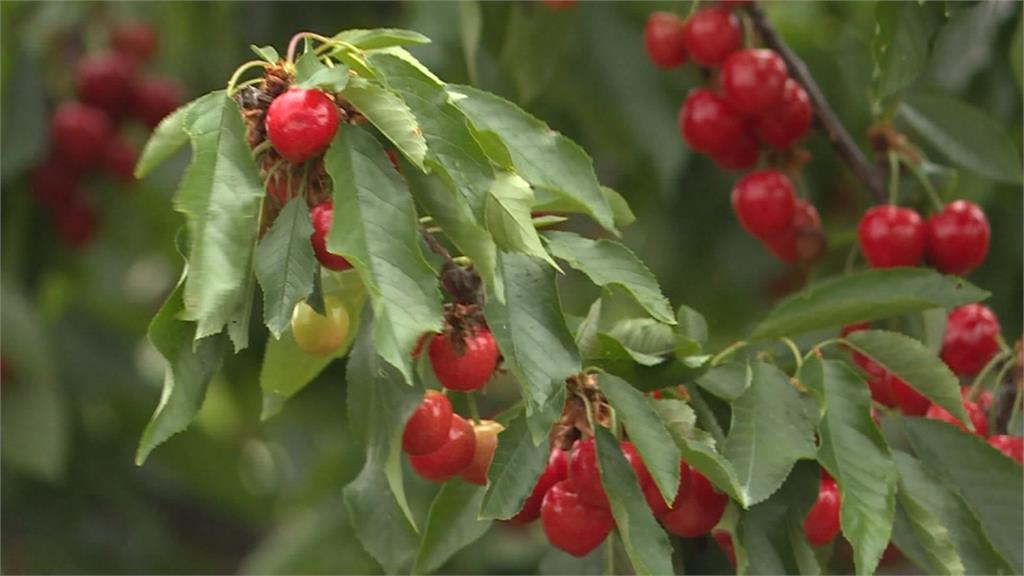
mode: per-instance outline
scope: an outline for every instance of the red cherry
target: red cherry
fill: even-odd
[[[678,126],[680,133],[689,146],[695,150],[707,154],[728,154],[731,147],[741,140],[747,132],[746,122],[737,114],[720,98],[707,89],[699,88],[690,92],[680,109],[678,117]]]
[[[746,231],[755,237],[762,238],[781,234],[789,229],[794,215],[795,196],[792,185],[784,174],[776,170],[768,169],[753,172],[743,177],[734,185],[731,195],[731,203],[737,218]]]
[[[644,30],[644,44],[648,57],[657,67],[666,69],[678,66],[686,61],[686,51],[683,30],[683,22],[675,14],[668,12],[654,12],[648,18]]]
[[[665,502],[657,486],[652,480],[645,487],[642,484],[643,494],[648,505],[654,515],[658,517],[669,512],[671,508]],[[680,478],[675,499],[673,501],[672,506],[677,507],[685,499],[686,495],[690,488],[691,478],[689,467],[684,461],[680,460],[679,468],[680,472]]]
[[[86,57],[79,61],[75,71],[76,94],[82,102],[98,107],[115,117],[122,115],[133,100],[136,75],[136,66],[133,58],[117,52],[111,52]]]
[[[893,406],[901,409],[904,414],[917,416],[924,415],[927,411],[930,404],[930,401],[906,383],[906,382],[892,374],[887,372],[884,377],[885,381],[888,387]]]
[[[913,266],[919,263],[923,254],[925,243],[924,225],[919,215],[911,209],[888,205],[874,206],[866,211],[860,221],[858,228],[858,235],[861,250],[871,266],[875,268],[883,268],[901,266]]]
[[[761,239],[770,252],[783,261],[788,263],[805,262],[816,260],[825,251],[825,240],[821,232],[820,218],[815,207],[805,200],[797,198],[795,202],[793,219],[788,229],[781,234]]]
[[[723,98],[738,112],[752,116],[757,116],[765,113],[782,103],[787,75],[785,63],[774,51],[766,49],[747,49],[734,52],[728,56],[722,65],[720,80]]]
[[[568,477],[568,465],[567,452],[558,448],[552,448],[549,454],[548,462],[546,467],[538,479],[531,493],[527,498],[520,512],[509,521],[516,523],[528,523],[540,517],[541,506],[545,495],[552,486]]]
[[[274,99],[267,110],[266,119],[267,134],[274,148],[285,158],[291,162],[298,163],[320,154],[326,149],[334,135],[339,123],[339,116],[337,107],[333,100],[320,90],[292,88]]]
[[[962,400],[963,405],[966,411],[968,416],[974,427],[974,433],[984,438],[988,436],[988,429],[987,418],[984,412],[978,404],[972,401]],[[966,432],[967,427],[943,408],[936,404],[932,404],[927,410],[925,416],[930,419],[946,422],[955,426]]]
[[[436,482],[443,482],[458,474],[472,463],[475,453],[475,436],[473,428],[469,423],[457,414],[453,414],[446,442],[437,450],[425,455],[409,455],[409,461],[415,471],[424,479]]]
[[[577,441],[573,444],[570,455],[568,478],[575,487],[580,499],[588,505],[605,508],[610,507],[607,497],[600,480],[600,474],[597,462],[595,440],[591,437]]]
[[[808,541],[813,546],[818,547],[823,546],[833,540],[840,530],[840,496],[835,481],[829,477],[821,477],[817,499],[805,517],[802,526]]]
[[[965,275],[983,262],[988,250],[990,234],[990,228],[985,214],[979,206],[969,201],[959,200],[946,205],[941,212],[930,217],[926,222],[926,253],[928,262],[943,273]]]
[[[401,172],[398,162],[397,155],[395,151],[391,149],[386,149],[385,152],[390,162],[396,171]]]
[[[282,171],[276,171],[266,181],[265,186],[267,193],[279,203],[284,204],[292,197],[291,190],[289,186],[289,181],[288,174]]]
[[[812,115],[811,105],[807,93],[799,83],[789,77],[785,83],[781,102],[773,109],[757,118],[755,125],[756,134],[759,140],[778,150],[785,150],[805,135],[810,126]]]
[[[741,43],[741,30],[739,20],[729,10],[720,8],[711,8],[696,11],[684,24],[683,35],[686,51],[690,58],[696,63],[703,66],[713,66],[722,63],[730,53],[738,49]]]
[[[478,423],[474,423],[473,427],[475,435],[475,449],[472,463],[459,473],[462,479],[470,483],[481,485],[487,485],[487,472],[492,461],[497,447],[499,433],[504,430],[504,426],[492,420],[482,420]]]
[[[97,229],[97,218],[93,209],[82,201],[72,197],[69,201],[54,209],[51,214],[58,238],[67,246],[74,249],[80,249],[85,247],[94,239]]]
[[[577,557],[583,557],[601,544],[615,525],[609,509],[587,505],[575,490],[571,480],[561,480],[549,489],[543,499],[541,510],[542,525],[548,541],[555,547]]]
[[[54,209],[67,202],[76,194],[79,179],[76,171],[54,159],[48,159],[46,162],[36,167],[31,174],[31,188],[34,195],[44,206]]]
[[[125,55],[144,61],[149,59],[156,53],[158,46],[158,33],[154,27],[144,22],[125,22],[115,25],[112,29],[110,35],[111,44],[116,51]]]
[[[147,77],[139,81],[135,89],[134,106],[134,114],[149,127],[153,128],[157,126],[161,120],[179,107],[182,102],[181,90],[175,82],[169,79],[154,77]]]
[[[487,328],[477,328],[474,334],[464,339],[461,353],[454,347],[450,339],[443,334],[436,334],[431,341],[428,351],[429,360],[437,379],[445,388],[463,392],[477,391],[485,385],[494,371],[498,357],[498,350],[492,334]]]
[[[104,152],[104,159],[103,157],[104,168],[108,171],[119,181],[123,183],[131,183],[134,179],[134,170],[137,159],[137,154],[134,148],[118,137],[114,136],[109,141]]]
[[[955,374],[965,376],[976,374],[998,353],[999,347],[998,339],[1000,332],[1000,325],[992,310],[981,304],[969,304],[952,310],[948,316],[940,356]]]
[[[329,252],[326,245],[327,235],[331,228],[333,217],[333,206],[332,201],[328,200],[314,206],[310,210],[310,217],[314,230],[310,238],[317,259],[321,265],[331,270],[339,271],[351,268],[351,264],[342,256]]]
[[[731,535],[727,532],[719,530],[711,533],[713,538],[725,554],[731,565],[735,568],[736,566],[736,558],[735,551]]]
[[[444,445],[448,438],[453,413],[451,404],[443,394],[433,390],[428,390],[420,404],[413,412],[406,423],[402,438],[402,450],[408,454],[415,455],[424,455],[438,450]]]
[[[726,496],[716,492],[708,480],[695,470],[690,468],[690,488],[683,499],[674,505],[670,511],[658,517],[669,532],[682,537],[694,537],[708,533],[717,524],[723,513],[728,500]]]
[[[107,114],[98,108],[76,102],[66,102],[57,107],[51,118],[50,132],[55,154],[76,169],[90,168],[96,165],[101,159],[111,133],[112,127],[110,119]]]
[[[749,127],[742,132],[732,146],[726,150],[711,155],[711,157],[718,167],[724,170],[744,170],[752,167],[757,163],[758,155],[758,146],[757,141]]]
[[[1007,456],[1014,459],[1019,463],[1024,464],[1024,438],[1005,435],[995,435],[986,440],[992,446]]]

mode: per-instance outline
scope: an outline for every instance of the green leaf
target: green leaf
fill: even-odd
[[[960,495],[978,520],[988,540],[1002,557],[1008,561],[1014,573],[1024,572],[1024,549],[1020,544],[1024,539],[1024,495],[1020,489],[1024,480],[1024,468],[989,446],[984,440],[973,434],[966,433],[946,423],[922,418],[908,418],[905,423],[908,436],[918,457],[932,473],[941,478],[953,492]]]
[[[336,34],[333,39],[346,42],[364,50],[371,50],[413,44],[426,44],[432,42],[429,38],[415,31],[393,28],[378,28],[376,29],[349,29]]]
[[[795,467],[783,485],[771,498],[749,509],[742,517],[738,528],[739,538],[738,544],[744,549],[747,563],[745,574],[821,574],[822,570],[814,557],[813,551],[802,532],[802,521],[814,502],[818,491],[819,475],[817,465],[811,462],[802,462]]]
[[[707,342],[708,336],[708,329],[706,321],[701,314],[685,305],[680,305],[676,315],[676,331],[680,336],[693,343],[694,346],[689,346],[688,349],[695,353],[699,352]]]
[[[492,524],[491,520],[478,519],[477,514],[484,496],[484,488],[458,479],[444,483],[431,505],[413,571],[416,574],[424,574],[436,571],[454,554],[483,536]]]
[[[271,64],[275,64],[281,59],[277,51],[272,45],[260,46],[251,43],[250,50],[263,60]]]
[[[1024,17],[1018,15],[1014,33],[1009,48],[1009,54],[1008,58],[1018,89],[1024,88],[1024,53],[1024,22]]]
[[[309,49],[308,37],[307,39],[307,49],[295,62],[295,73],[294,82],[299,85],[303,85],[313,76],[329,68],[322,62],[315,52]]]
[[[547,232],[545,236],[549,249],[554,256],[565,261],[571,266],[587,275],[597,285],[603,287],[618,287],[626,291],[654,318],[668,324],[675,324],[676,320],[669,301],[662,293],[656,278],[638,257],[622,244],[609,240],[592,240],[569,232]]]
[[[374,311],[374,343],[378,354],[401,371],[407,382],[412,380],[411,352],[415,343],[424,332],[440,331],[441,305],[436,276],[424,258],[419,245],[419,226],[413,200],[405,190],[401,179],[374,138],[358,127],[351,126],[339,131],[326,154],[325,166],[333,181],[334,221],[327,239],[329,250],[345,257],[358,272],[370,296]]]
[[[412,162],[422,170],[427,148],[422,132],[413,113],[401,98],[378,84],[358,77],[352,77],[341,94],[347,100],[362,114]],[[349,127],[343,127],[339,132],[347,132]]]
[[[697,385],[719,398],[728,402],[733,402],[747,391],[751,384],[752,376],[752,371],[749,365],[745,363],[732,362],[712,368],[696,381]]]
[[[504,76],[508,78],[517,89],[517,102],[528,103],[544,93],[557,78],[557,74],[567,62],[565,52],[579,44],[571,21],[572,15],[565,11],[537,10],[535,5],[523,4],[513,4],[508,6],[504,21],[503,44],[498,58]]]
[[[357,477],[344,487],[343,496],[347,511],[352,523],[358,527],[354,534],[366,551],[390,574],[408,570],[414,560],[419,539],[414,528],[397,502],[385,472],[386,467],[400,467],[400,449],[393,447],[394,457],[373,446],[367,456],[365,465]]]
[[[962,403],[958,379],[941,360],[919,341],[899,333],[876,330],[866,330],[852,333],[846,337],[846,341],[859,352],[870,358],[904,381],[931,401],[939,405],[967,425],[969,429],[973,429]]]
[[[289,325],[295,304],[309,295],[313,289],[314,275],[317,269],[315,258],[310,240],[313,230],[305,200],[301,198],[294,198],[287,203],[278,215],[270,229],[257,246],[254,265],[256,276],[263,291],[264,321],[275,338],[280,338],[281,334]]]
[[[526,418],[524,414],[510,422],[506,429],[499,434],[499,439],[493,459],[488,471],[488,485],[480,507],[480,517],[487,518],[508,519],[514,516],[521,510],[526,499],[531,493],[538,478],[546,466],[549,454],[549,446],[545,443],[536,445],[532,440]]]
[[[908,87],[926,68],[932,39],[942,23],[942,18],[932,3],[898,2],[880,2],[875,5],[875,16],[876,26],[872,49],[875,62],[874,79],[877,100],[882,100]]]
[[[609,365],[609,369],[614,373],[629,372],[629,368],[622,370],[615,364],[628,363],[635,363],[645,367],[652,367],[664,363],[665,359],[659,356],[644,353],[628,347],[613,336],[600,332],[597,336],[597,347],[588,359],[593,359],[604,365]]]
[[[635,222],[636,218],[628,203],[621,194],[609,187],[601,185],[601,190],[605,197],[612,211],[615,226],[621,228],[628,226]]]
[[[901,553],[923,573],[939,573],[940,569],[932,565],[931,555],[932,551],[926,550],[918,539],[917,530],[897,497],[892,535],[892,542]]]
[[[755,504],[766,499],[780,487],[797,460],[815,458],[815,430],[818,418],[816,404],[812,398],[797,391],[783,372],[776,367],[762,362],[752,362],[751,367],[751,380],[749,388],[732,403],[732,422],[722,452],[732,464],[749,503]]]
[[[826,407],[819,431],[821,442],[817,458],[834,478],[839,488],[841,507],[840,516],[843,535],[853,546],[857,573],[873,573],[889,541],[894,511],[894,499],[897,477],[895,466],[884,439],[871,417],[871,399],[869,389],[861,378],[843,363],[812,357],[802,366],[800,380],[819,380]]]
[[[911,98],[900,107],[900,116],[910,127],[954,164],[994,180],[1015,184],[1021,183],[1022,167],[1018,150],[1002,125],[983,111],[959,100],[940,94],[918,94]]]
[[[5,84],[3,92],[4,105],[0,125],[0,137],[5,142],[3,163],[0,167],[0,177],[5,182],[27,169],[42,156],[46,148],[46,136],[48,132],[47,100],[43,74],[47,63],[38,61],[26,47],[20,47],[13,59],[6,55],[4,59]]]
[[[498,248],[504,251],[521,253],[537,257],[547,261],[558,270],[557,265],[545,249],[533,224],[530,208],[534,196],[529,185],[515,173],[503,172],[497,175],[486,201],[485,208],[486,224]]]
[[[598,183],[590,157],[576,144],[564,136],[552,130],[544,123],[528,114],[507,100],[467,86],[454,86],[449,89],[452,102],[463,111],[477,131],[491,134],[491,138],[500,139],[517,172],[534,187],[547,189],[563,197],[578,210],[590,215],[605,229],[614,230],[614,222],[611,209]]]
[[[602,484],[608,497],[610,507],[625,548],[636,574],[673,574],[672,549],[667,535],[660,527],[647,506],[635,474],[623,455],[618,442],[606,428],[596,426],[595,435],[596,449]]]
[[[351,76],[348,74],[348,67],[337,62],[332,68],[325,67],[318,69],[300,82],[296,82],[294,85],[301,88],[310,89],[318,89],[334,93],[341,92],[347,85]]]
[[[162,119],[150,135],[139,157],[134,170],[134,176],[140,179],[145,177],[155,168],[169,158],[189,141],[189,134],[187,130],[187,122],[192,113],[193,107],[205,105],[206,101],[223,97],[223,93],[215,92],[183,105]]]
[[[950,308],[982,300],[989,294],[960,278],[942,275],[931,270],[920,268],[889,268],[868,270],[819,282],[784,300],[753,330],[752,337],[762,339],[791,335],[858,322],[871,321],[933,308]]]

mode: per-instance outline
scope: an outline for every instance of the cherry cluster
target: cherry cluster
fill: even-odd
[[[109,33],[109,50],[85,56],[75,64],[74,77],[75,98],[60,103],[52,113],[49,129],[50,153],[31,173],[31,185],[34,195],[47,210],[59,238],[67,245],[77,248],[88,245],[97,230],[97,216],[80,189],[82,181],[97,171],[104,171],[122,184],[131,183],[137,155],[136,148],[128,142],[122,130],[129,120],[135,120],[152,129],[181,103],[181,91],[175,82],[166,78],[140,74],[141,65],[151,59],[159,47],[155,28],[140,22],[127,22],[112,26]]]

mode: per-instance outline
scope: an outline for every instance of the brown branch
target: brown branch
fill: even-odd
[[[873,194],[877,202],[884,203],[887,198],[883,177],[868,161],[859,147],[841,123],[803,62],[788,46],[768,20],[762,8],[757,2],[751,1],[744,6],[756,30],[766,46],[777,52],[786,63],[790,76],[803,86],[809,97],[819,126],[833,146],[837,154],[869,189]]]

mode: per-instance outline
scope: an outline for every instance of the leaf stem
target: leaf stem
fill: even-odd
[[[900,181],[899,154],[891,150],[887,153],[889,170],[888,201],[889,205],[897,205],[899,201],[899,179]]]
[[[923,172],[919,165],[906,158],[901,156],[902,161],[920,182],[933,206],[936,211],[940,211],[944,208],[944,203],[929,179]]]
[[[475,392],[470,392],[466,394],[467,405],[472,419],[475,424],[480,424],[480,418],[478,408],[476,401]]]
[[[616,575],[615,568],[615,561],[614,534],[609,534],[606,540],[605,575],[612,576]]]
[[[796,364],[796,370],[799,371],[802,366],[802,356],[798,347],[793,340],[788,337],[783,336],[778,339],[787,346],[791,352],[795,360]]]
[[[1000,429],[997,422],[996,430],[1006,433],[1017,430],[1019,426],[1019,419],[1021,414],[1022,404],[1024,404],[1024,399],[1022,399],[1022,394],[1024,394],[1024,387],[1017,387],[1013,400],[1010,415],[1006,423],[1006,429]],[[1001,372],[1000,382],[1002,379],[1002,374],[1005,372]],[[1012,363],[1007,365],[1008,368]]]
[[[239,66],[230,78],[227,85],[227,92],[228,96],[233,96],[235,92],[237,83],[241,76],[243,74],[248,70],[256,67],[260,67],[267,69],[272,66],[263,60],[251,60]]]
[[[741,340],[734,343],[721,351],[713,357],[710,363],[712,367],[716,366],[726,358],[738,350],[748,345],[748,342]]]
[[[1001,351],[988,362],[975,378],[969,391],[966,399],[970,401],[975,401],[985,389],[985,381],[999,363],[1003,360],[1009,358],[1011,352],[1007,351]]]

